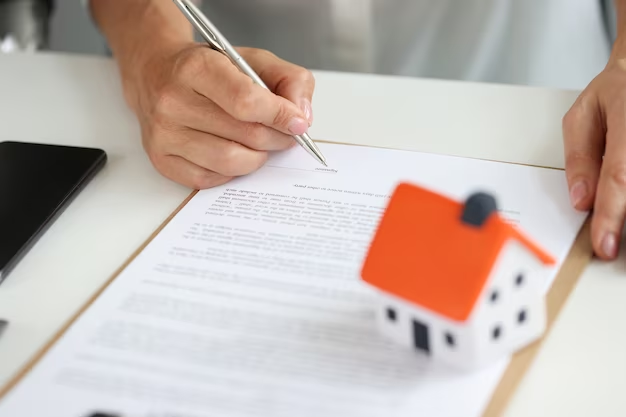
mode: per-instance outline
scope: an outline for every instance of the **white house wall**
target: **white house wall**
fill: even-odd
[[[480,364],[487,362],[497,357],[505,356],[532,342],[543,333],[546,323],[546,313],[543,289],[549,270],[536,256],[517,240],[511,240],[504,245],[486,286],[472,315],[472,329],[475,336],[476,350],[479,354],[476,361]],[[525,320],[518,324],[518,315],[523,309],[525,313]],[[518,273],[524,274],[521,286],[516,283]],[[500,327],[499,337],[494,339],[495,327]],[[490,300],[494,291],[498,292],[495,301]]]
[[[443,318],[422,307],[409,303],[397,297],[384,292],[379,292],[377,311],[377,324],[382,334],[410,349],[416,350],[416,354],[427,354],[415,349],[413,335],[413,320],[417,319],[428,326],[430,349],[429,355],[432,359],[458,367],[463,367],[471,360],[475,353],[474,349],[475,345],[472,340],[468,329],[461,323]],[[387,314],[387,308],[393,308],[396,312],[396,321],[389,321]],[[455,340],[455,347],[450,347],[446,342],[446,332],[452,334]]]

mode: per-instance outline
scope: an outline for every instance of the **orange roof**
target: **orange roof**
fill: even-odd
[[[481,226],[468,225],[461,220],[465,204],[410,184],[402,184],[397,187],[381,220],[362,269],[362,279],[374,286],[454,320],[461,321],[466,320],[480,295],[503,244],[509,239],[518,239],[545,264],[552,264],[556,261],[525,236],[515,227],[496,215],[489,215]]]

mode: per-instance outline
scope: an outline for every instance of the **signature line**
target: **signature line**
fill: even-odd
[[[320,173],[335,174],[336,174],[336,172],[328,171],[322,171],[306,169],[296,168],[286,167],[270,165],[265,165],[268,167],[284,169],[296,170],[312,172]]]

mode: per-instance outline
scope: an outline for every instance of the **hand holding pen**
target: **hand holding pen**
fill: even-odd
[[[259,86],[266,90],[270,90],[263,81],[248,63],[243,58],[214,25],[190,0],[173,0],[181,11],[194,27],[201,35],[210,47],[216,51],[223,54],[244,74],[251,78],[255,85]],[[326,161],[320,150],[306,132],[301,132],[302,129],[294,128],[299,123],[296,119],[287,123],[293,123],[293,125],[288,124],[288,129],[298,143],[319,162],[326,166]],[[305,114],[308,112],[305,107]],[[263,123],[263,119],[258,121]],[[255,94],[248,92],[248,94]]]
[[[121,24],[117,14],[112,12],[106,1],[93,3],[93,12],[104,30],[122,76],[124,97],[138,119],[143,147],[154,167],[164,176],[178,183],[194,189],[205,189],[223,184],[235,177],[252,173],[264,164],[270,151],[279,151],[298,145],[293,135],[305,133],[311,122],[311,102],[315,85],[314,78],[308,70],[283,60],[266,51],[250,48],[238,48],[239,53],[262,77],[271,92],[256,84],[224,55],[207,46],[205,42],[195,43],[189,22],[172,0],[153,1],[150,12],[142,14],[141,25]],[[124,9],[135,14],[133,2],[128,2]]]

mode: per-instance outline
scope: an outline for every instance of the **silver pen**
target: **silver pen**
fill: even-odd
[[[173,0],[185,16],[200,33],[207,43],[215,50],[225,55],[245,74],[252,78],[255,83],[268,90],[269,89],[254,70],[249,65],[237,52],[221,33],[195,5],[190,0]],[[304,133],[303,135],[293,135],[294,139],[321,164],[327,166],[325,158],[308,134]]]

